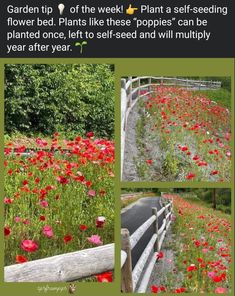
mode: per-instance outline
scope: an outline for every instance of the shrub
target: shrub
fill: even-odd
[[[99,137],[105,137],[112,138],[114,131],[114,79],[112,65],[102,64],[83,64],[79,65],[67,64],[35,64],[31,65],[23,64],[7,64],[5,67],[5,129],[6,133],[19,132],[27,134],[37,133],[41,133],[50,135],[56,131],[67,132],[75,131],[83,135],[88,131],[93,131]]]

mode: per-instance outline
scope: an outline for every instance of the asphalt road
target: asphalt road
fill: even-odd
[[[157,207],[158,211],[161,207],[159,201],[159,197],[145,197],[147,198],[142,198],[137,201],[133,206],[122,214],[121,215],[121,227],[129,229],[130,235],[149,218],[152,216],[152,207]],[[154,231],[153,224],[150,227],[142,237],[135,247],[132,251],[132,266],[133,269],[142,253],[152,236]],[[159,228],[162,223],[162,219],[159,219]]]

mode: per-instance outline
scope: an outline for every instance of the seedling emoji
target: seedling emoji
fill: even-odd
[[[76,41],[75,46],[80,46],[80,52],[82,55],[83,50],[83,46],[86,45],[87,45],[87,41],[83,41],[81,42],[77,42]]]
[[[139,10],[137,9],[139,8],[133,8],[131,4],[130,4],[128,8],[126,10],[126,14],[131,15],[133,15],[135,11]]]
[[[70,294],[74,294],[76,290],[76,285],[72,283],[70,283],[69,286],[68,291]]]

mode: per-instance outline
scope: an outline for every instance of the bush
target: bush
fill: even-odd
[[[75,131],[82,135],[89,131],[93,131],[96,136],[112,138],[114,131],[114,80],[113,69],[111,65],[103,64],[84,64],[78,65],[52,64],[50,65],[38,64],[29,65],[25,64],[14,65],[8,63],[5,67],[5,129],[6,133],[19,132],[30,135],[34,133],[41,133],[50,135],[56,131],[67,132]]]

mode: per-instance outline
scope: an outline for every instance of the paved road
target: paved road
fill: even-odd
[[[147,198],[142,198],[137,201],[131,208],[122,214],[121,215],[121,226],[122,228],[126,228],[130,231],[130,235],[131,234],[149,218],[152,216],[152,207],[157,207],[158,211],[161,207],[159,203],[159,197],[145,197]],[[148,230],[143,236],[135,247],[132,251],[132,266],[133,268],[136,264],[139,258],[152,236],[154,230],[152,225]],[[159,219],[159,227],[160,227],[162,223],[161,219]]]

